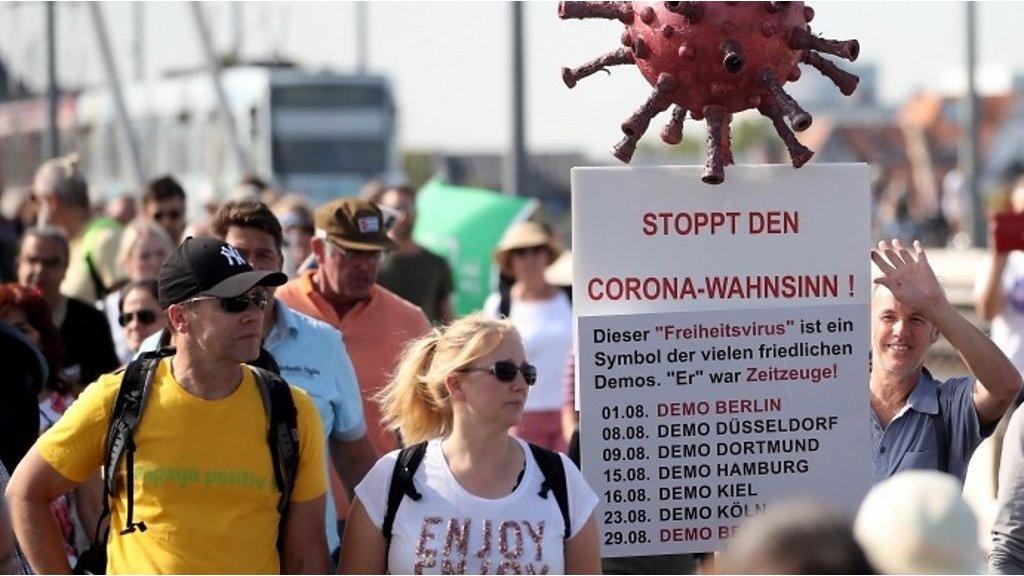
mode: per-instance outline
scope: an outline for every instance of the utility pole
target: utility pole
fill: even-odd
[[[45,149],[46,157],[51,158],[58,157],[60,148],[58,121],[58,105],[59,91],[57,83],[56,44],[56,2],[45,2],[46,30],[47,88],[47,127]]]
[[[368,25],[367,8],[368,2],[357,1],[355,4],[356,16],[355,20],[356,26],[356,55],[357,59],[356,68],[358,75],[366,74],[367,68],[367,57]]]
[[[206,60],[207,67],[218,104],[218,110],[226,140],[231,144],[239,171],[244,174],[252,171],[250,160],[239,138],[235,120],[221,82],[221,67],[213,43],[212,36],[205,20],[200,3],[192,0],[189,4],[200,38]]]
[[[134,72],[133,76],[136,81],[142,81],[145,77],[144,39],[145,33],[144,2],[133,2],[131,5],[133,24],[133,34],[132,43]]]
[[[511,63],[512,77],[511,88],[512,111],[511,124],[511,137],[504,165],[503,189],[506,194],[515,196],[522,195],[526,182],[526,162],[524,116],[524,74],[523,51],[523,3],[512,1],[511,6],[512,24],[511,28],[512,38]]]
[[[963,105],[963,133],[960,163],[963,181],[970,204],[967,211],[971,225],[972,245],[984,248],[987,242],[987,220],[984,202],[979,184],[979,148],[978,144],[979,130],[978,98],[975,80],[977,54],[976,27],[976,5],[972,2],[965,2],[966,76],[967,85]]]
[[[145,186],[146,178],[142,164],[140,150],[136,136],[131,125],[116,63],[103,16],[99,2],[87,2],[101,54],[101,58],[114,105],[116,115],[121,134],[122,148],[128,158],[135,185],[141,190]]]
[[[241,1],[229,2],[232,31],[231,54],[236,64],[241,61],[241,55],[243,40],[244,17],[243,10],[243,4]]]

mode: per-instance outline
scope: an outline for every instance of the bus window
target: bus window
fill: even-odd
[[[273,164],[277,172],[293,174],[331,174],[340,172],[357,174],[369,178],[378,176],[385,171],[389,160],[389,149],[386,140],[299,137],[286,139],[278,136],[273,142]]]

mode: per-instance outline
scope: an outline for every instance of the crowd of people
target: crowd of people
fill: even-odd
[[[989,569],[1007,573],[1024,569],[1024,415],[1011,416],[1021,389],[1019,275],[1018,253],[994,252],[979,282],[979,311],[993,322],[994,343],[950,305],[920,245],[883,242],[870,254],[877,271],[871,297],[870,427],[874,485],[854,522],[821,502],[777,503],[749,523],[718,558],[683,555],[601,560],[596,495],[580,473],[573,379],[571,294],[550,275],[564,248],[549,228],[532,220],[511,225],[493,252],[503,282],[476,313],[457,318],[452,302],[454,279],[449,263],[415,242],[416,189],[372,184],[360,196],[309,207],[300,195],[281,195],[255,177],[247,177],[221,204],[204,206],[204,216],[189,220],[187,191],[170,175],[151,181],[135,203],[120,199],[102,212],[90,204],[89,186],[71,156],[41,165],[32,188],[32,219],[0,254],[11,254],[10,277],[0,287],[0,344],[8,371],[0,405],[0,486],[0,569],[18,573],[156,573],[649,573],[716,569],[730,573],[854,573],[975,572],[986,568],[975,519],[960,492],[974,449],[1003,422],[998,517],[992,531]],[[942,335],[959,352],[971,374],[941,382],[923,366],[928,349]],[[1010,205],[1024,213],[1024,182],[1009,194]]]

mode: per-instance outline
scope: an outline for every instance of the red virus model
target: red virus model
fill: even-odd
[[[687,112],[693,120],[706,120],[708,127],[706,168],[701,180],[712,185],[724,181],[724,165],[733,163],[730,144],[729,126],[734,113],[754,107],[770,120],[788,149],[793,167],[801,167],[814,153],[799,142],[790,129],[800,132],[811,126],[812,118],[782,87],[787,81],[795,81],[801,76],[800,63],[809,64],[835,83],[844,96],[854,93],[859,77],[844,71],[818,53],[828,53],[854,62],[860,52],[857,40],[832,41],[813,35],[809,26],[815,11],[801,2],[628,2],[566,1],[559,3],[559,18],[620,20],[626,27],[621,36],[622,47],[574,69],[562,68],[562,78],[570,89],[581,79],[614,65],[635,64],[655,90],[643,105],[620,125],[625,137],[611,150],[617,159],[629,164],[638,141],[654,117],[674,104],[670,120],[661,133],[662,141],[675,145],[682,141],[683,122]]]

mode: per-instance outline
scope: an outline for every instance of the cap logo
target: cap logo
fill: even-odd
[[[357,225],[360,232],[364,234],[371,233],[377,233],[380,229],[380,221],[378,217],[374,216],[369,216],[365,217],[357,218]]]
[[[220,253],[226,258],[229,265],[234,266],[239,266],[246,265],[247,262],[234,246],[227,245],[221,247]]]

